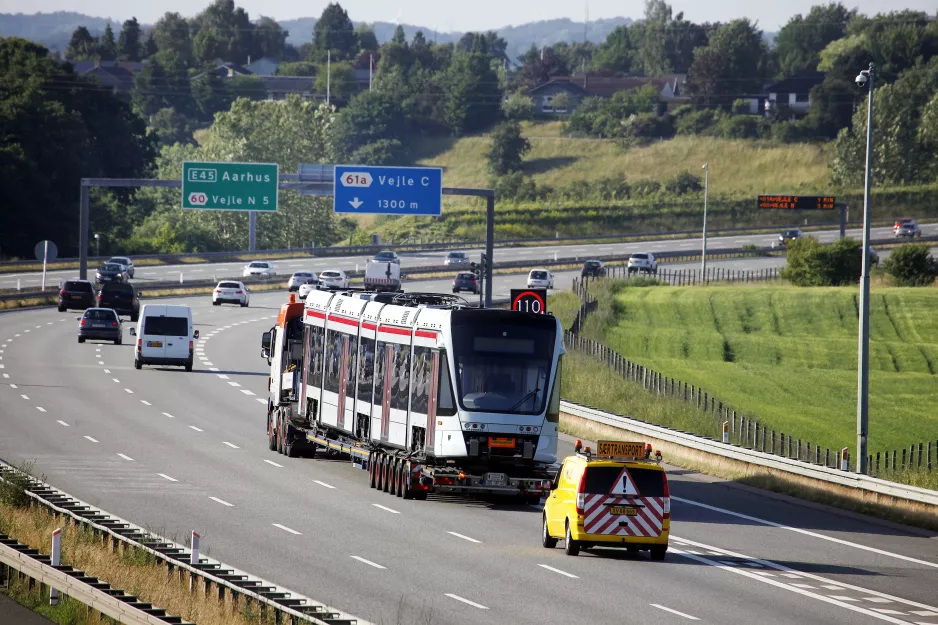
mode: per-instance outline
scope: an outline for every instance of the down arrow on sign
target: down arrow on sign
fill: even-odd
[[[365,203],[361,201],[356,197],[348,203],[355,209],[357,209]]]

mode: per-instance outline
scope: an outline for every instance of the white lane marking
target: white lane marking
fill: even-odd
[[[111,373],[109,369],[104,369],[103,371],[107,374],[110,374]]]
[[[252,392],[252,391],[244,389],[241,389],[240,393],[241,392],[246,395],[250,396],[254,396],[256,394]]]
[[[100,365],[104,365],[105,364],[104,361],[98,361],[99,366]]]
[[[36,328],[34,329],[39,329],[43,326],[40,325],[38,325],[34,327]]]
[[[659,604],[649,604],[652,606],[667,612],[675,614],[690,620],[699,620],[699,618],[678,611]]]
[[[177,482],[178,480],[167,475],[162,473],[158,473],[158,475],[169,481],[173,482]]]
[[[47,322],[46,326],[47,325],[53,325],[53,322]]]
[[[579,579],[579,577],[575,575],[547,565],[543,564],[536,565],[545,569],[565,576],[570,578]]]
[[[444,593],[446,596],[479,609],[488,610],[489,608],[485,606],[480,604],[451,593]]]
[[[25,400],[29,400],[29,397],[27,395],[23,394],[21,394],[21,397]]]
[[[837,584],[843,590],[852,590],[869,595],[873,595],[893,600],[911,606],[938,611],[938,607],[925,604],[850,584],[839,582]],[[797,572],[788,567],[771,561],[754,558],[727,550],[725,550],[723,555],[752,560],[779,571]],[[739,569],[728,569],[748,576],[771,577],[774,575],[766,571],[751,571]],[[834,584],[832,580],[810,573],[798,572],[801,578],[806,578],[825,583]],[[714,548],[686,539],[681,539],[686,542],[699,547]],[[779,581],[777,583],[790,587],[792,583]]]
[[[923,610],[913,610],[909,612],[918,616],[938,616],[938,612],[929,611]]]
[[[10,378],[9,374],[4,373],[3,375],[4,379],[8,379]]]
[[[267,402],[267,400],[263,398],[256,398],[256,402],[257,401],[260,403],[266,404]]]
[[[233,381],[229,381],[228,384],[233,387],[240,387],[241,385],[237,382]]]
[[[227,507],[232,507],[235,505],[213,496],[208,498]]]
[[[195,426],[190,425],[189,428],[194,430],[198,432],[202,432],[205,431]]]
[[[794,583],[790,585],[800,588],[811,589],[816,589],[817,587],[813,585],[807,584],[798,583]],[[887,602],[890,600],[882,600]]]
[[[120,383],[120,380],[116,378],[112,378],[112,380],[116,383]]]
[[[335,489],[336,487],[329,484],[321,481],[319,480],[313,480],[313,482],[318,484],[329,489]]]
[[[61,420],[56,421],[63,426],[65,427],[69,427],[71,426],[67,423]]]
[[[350,556],[350,558],[358,561],[375,568],[384,570],[386,567],[371,561],[358,556]]]
[[[25,333],[28,333],[32,331],[29,329],[24,330]]]
[[[134,392],[134,391],[128,388],[123,389],[129,394],[133,394]]]
[[[876,603],[890,603],[893,602],[889,599],[887,599],[879,597],[862,597],[862,599],[868,601]]]
[[[672,497],[672,500],[678,501],[751,521],[770,526],[791,531],[816,538],[859,549],[923,565],[934,568],[938,568],[938,563],[926,561],[868,546],[824,535],[819,533],[774,522],[695,501],[679,497]]]
[[[232,443],[225,441],[222,443],[234,449],[240,449],[238,446]]]
[[[142,404],[146,405],[147,406],[151,406],[153,405],[149,402],[145,400],[140,400]]]
[[[47,410],[40,406],[38,406],[36,407],[38,411],[45,413],[46,411]]]
[[[303,535],[299,532],[283,525],[276,523],[272,523],[273,526],[288,532],[295,535]]]
[[[281,465],[275,462],[268,459],[264,459],[264,462],[279,468],[283,468],[283,465]]]
[[[450,531],[446,532],[451,535],[473,543],[479,544],[483,541],[478,540],[462,534]]]
[[[215,372],[217,372],[221,370],[218,368],[210,368],[210,371]]]
[[[842,601],[855,602],[860,601],[856,598],[855,598],[847,596],[835,595],[831,595],[830,597],[837,600]]]
[[[844,590],[846,589],[842,586],[838,585],[822,585],[822,587],[827,589],[834,590]]]
[[[20,337],[21,335],[22,334],[19,333],[15,334],[15,337]]]
[[[883,614],[889,614],[904,615],[905,613],[891,609],[875,608],[870,608],[874,611]]]
[[[91,436],[85,435],[84,438],[85,438],[91,442],[94,443],[99,443],[99,441]]]
[[[134,461],[134,459],[122,453],[117,453],[118,456],[126,460],[130,461]]]
[[[204,361],[203,365],[208,366],[210,367],[214,364],[208,361]]]
[[[229,379],[228,376],[223,374],[220,374],[217,376],[221,379]]]
[[[12,383],[10,385],[11,388],[16,389],[19,387],[16,384]]]
[[[376,503],[372,503],[373,506],[395,514],[400,514],[400,512],[395,510]]]
[[[167,417],[170,418],[175,418],[174,416],[166,412],[163,412],[162,414]]]

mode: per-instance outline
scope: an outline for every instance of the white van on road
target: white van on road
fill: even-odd
[[[194,342],[199,336],[198,330],[194,330],[193,325],[191,307],[182,305],[161,305],[147,304],[141,309],[137,327],[130,330],[130,335],[136,337],[134,367],[140,370],[143,364],[184,366],[186,371],[191,371],[193,366]]]

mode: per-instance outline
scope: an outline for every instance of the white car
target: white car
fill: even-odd
[[[242,277],[271,277],[276,275],[276,270],[273,264],[268,261],[253,261],[244,267],[242,274]]]
[[[217,306],[223,303],[239,304],[242,307],[248,307],[250,298],[248,290],[243,283],[231,281],[223,281],[218,283],[212,294],[212,301],[213,305]]]
[[[307,298],[308,294],[320,288],[320,283],[317,281],[313,281],[311,280],[308,282],[300,285],[297,294],[298,299],[303,300]]]
[[[346,273],[341,270],[326,270],[319,273],[320,287],[322,289],[345,289],[349,288],[349,279]]]
[[[318,281],[317,275],[312,272],[305,272],[302,271],[293,273],[287,284],[289,292],[298,291],[300,286],[307,283],[311,279],[315,281]]]
[[[545,269],[535,269],[529,272],[527,280],[527,288],[539,288],[554,289],[554,278],[551,272]]]
[[[658,265],[653,253],[633,253],[628,262],[628,274],[639,272],[657,274]]]

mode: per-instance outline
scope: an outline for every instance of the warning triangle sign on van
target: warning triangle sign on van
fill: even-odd
[[[627,469],[624,466],[616,481],[608,495],[636,497],[640,495],[640,494],[636,486]]]

